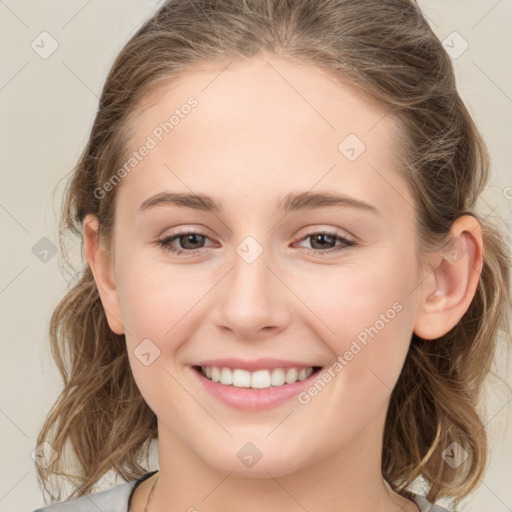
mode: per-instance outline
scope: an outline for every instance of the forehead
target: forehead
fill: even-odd
[[[241,62],[235,61],[198,65],[166,80],[162,80],[139,102],[130,123],[131,133],[148,132],[152,127],[152,122],[166,120],[192,96],[197,99],[200,109],[195,109],[194,116],[198,124],[218,121],[218,126],[207,125],[214,131],[224,128],[220,123],[225,120],[238,120],[241,126],[249,128],[254,127],[257,121],[269,121],[267,132],[286,124],[289,128],[298,121],[312,122],[309,132],[317,132],[323,129],[341,136],[346,129],[358,131],[361,136],[382,122],[387,128],[398,125],[397,119],[387,115],[388,111],[369,95],[360,89],[349,85],[347,81],[313,65],[267,56]],[[261,125],[257,125],[258,131],[262,136]]]
[[[396,181],[400,176],[387,176],[396,169],[395,138],[399,127],[397,119],[387,115],[386,110],[355,89],[337,80],[319,68],[274,58],[263,58],[247,61],[199,67],[163,83],[144,99],[129,121],[129,151],[135,151],[151,139],[153,148],[137,164],[136,169],[123,179],[122,188],[130,187],[132,198],[172,188],[187,192],[192,190],[222,197],[231,192],[251,196],[263,190],[268,197],[269,183],[280,197],[294,188],[310,189],[318,183],[327,187],[338,186],[364,193],[368,201],[376,199],[375,195],[397,194],[393,186],[386,185],[383,176]]]

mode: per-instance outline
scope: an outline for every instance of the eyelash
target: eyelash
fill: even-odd
[[[357,243],[340,236],[333,232],[323,230],[316,232],[311,232],[303,237],[298,241],[302,241],[315,235],[323,235],[332,237],[339,241],[341,241],[343,245],[326,250],[312,249],[308,249],[308,251],[312,251],[316,253],[320,256],[327,256],[333,253],[340,252],[348,248],[357,246]],[[189,250],[174,249],[170,244],[173,241],[187,235],[199,235],[208,238],[207,235],[197,231],[191,230],[187,230],[166,237],[157,241],[163,250],[178,255],[186,254],[191,255],[199,253],[203,249]]]

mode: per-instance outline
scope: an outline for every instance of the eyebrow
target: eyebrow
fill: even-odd
[[[330,192],[303,192],[299,193],[289,193],[278,203],[277,208],[279,212],[286,212],[317,209],[327,207],[342,206],[354,208],[360,210],[366,211],[380,215],[380,211],[376,207],[365,202],[348,196]],[[154,195],[142,202],[139,208],[141,212],[156,206],[170,205],[221,214],[223,211],[222,205],[209,196],[202,194],[162,192]]]

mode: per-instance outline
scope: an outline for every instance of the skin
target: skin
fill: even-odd
[[[267,56],[242,63],[194,70],[153,93],[131,121],[131,149],[139,147],[155,127],[192,95],[199,103],[119,184],[111,253],[98,241],[96,217],[88,215],[83,223],[84,251],[93,272],[111,330],[125,335],[132,372],[140,391],[158,418],[159,473],[138,486],[129,511],[143,511],[156,475],[160,477],[148,508],[149,512],[196,509],[202,511],[289,511],[417,512],[417,505],[389,490],[381,474],[382,435],[391,392],[399,376],[413,332],[432,341],[456,325],[473,299],[482,265],[482,235],[479,223],[471,216],[460,217],[452,226],[452,234],[463,255],[454,262],[439,252],[429,255],[424,269],[418,265],[412,210],[414,201],[404,179],[398,173],[393,136],[401,125],[364,97],[315,68]],[[268,410],[253,412],[235,410],[217,401],[201,388],[189,365],[203,359],[277,357],[329,367],[363,329],[374,324],[397,300],[403,309],[305,406],[294,399]],[[379,215],[343,205],[282,214],[275,207],[287,193],[311,190],[343,193],[376,206]],[[138,212],[139,205],[150,196],[163,191],[204,193],[221,202],[225,210],[219,214],[165,205]],[[175,256],[161,248],[157,241],[184,228],[193,228],[209,238],[186,246],[177,239],[171,244],[177,249],[198,248],[199,254]],[[321,252],[342,244],[337,240],[315,245],[312,235],[324,227],[359,244],[322,257]],[[352,163],[338,149],[339,143],[352,132],[366,144],[366,150]],[[235,250],[246,236],[253,236],[264,252],[249,265]],[[143,365],[133,353],[143,339],[151,339],[161,353],[149,366]],[[244,467],[236,453],[250,440],[263,455],[252,468]]]

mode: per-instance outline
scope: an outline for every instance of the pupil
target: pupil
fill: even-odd
[[[323,234],[319,234],[313,237],[314,243],[315,243],[319,242],[322,246],[322,239],[327,239],[327,243],[331,242],[333,241],[333,237],[330,235]],[[324,240],[324,244],[325,244],[325,240]]]
[[[190,248],[194,249],[196,247],[187,247],[189,241],[191,241],[193,245],[194,244],[194,238],[198,238],[201,239],[203,238],[202,235],[193,234],[189,234],[182,237],[180,238],[185,239],[185,244],[181,244],[186,248]],[[197,239],[195,242],[196,243],[198,243]],[[200,239],[199,242],[201,241]]]

